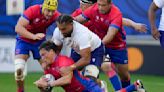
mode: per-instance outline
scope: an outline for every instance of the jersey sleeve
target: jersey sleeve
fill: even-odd
[[[83,18],[87,19],[85,20],[90,20],[92,16],[92,14],[91,16],[93,9],[92,11],[93,7],[94,6],[92,6],[88,8],[83,12],[82,13]]]
[[[77,42],[79,46],[80,51],[81,50],[86,48],[91,47],[90,41],[91,42],[89,38],[89,34],[86,35],[82,34],[81,33],[81,37],[78,37],[78,41]]]
[[[73,17],[75,17],[81,14],[82,12],[83,11],[79,8],[80,9],[76,9],[71,15]]]
[[[110,26],[108,27],[113,27],[119,30],[122,26],[122,14],[121,13],[116,15],[115,15],[111,22]]]
[[[26,19],[30,21],[31,20],[33,19],[35,15],[34,12],[33,12],[36,7],[37,6],[32,6],[28,8],[24,11],[24,12],[22,16]]]
[[[55,28],[54,32],[53,33],[52,39],[51,39],[56,45],[61,46],[62,44],[62,38],[60,32],[58,28]]]
[[[71,58],[64,56],[60,57],[59,61],[60,59],[59,64],[60,69],[62,67],[69,66],[73,64],[74,64],[74,62]]]
[[[153,1],[157,7],[161,8],[164,7],[164,0],[153,0]]]

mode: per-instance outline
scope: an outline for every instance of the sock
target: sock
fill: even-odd
[[[17,92],[24,92],[24,88],[19,87],[17,90]]]
[[[112,83],[113,87],[115,90],[116,91],[121,89],[122,88],[121,85],[120,81],[118,76],[114,70],[112,70],[107,73],[107,74],[111,83]]]
[[[121,80],[122,86],[122,88],[124,88],[130,85],[130,79],[128,80]]]
[[[136,86],[137,85],[134,84],[130,85],[125,88],[127,92],[131,92],[136,91]]]
[[[131,92],[136,91],[137,85],[138,84],[134,84],[127,86],[126,88],[122,88],[122,89],[118,91],[120,92]]]
[[[24,81],[20,81],[22,82],[20,83],[19,84],[17,80],[17,85],[20,85],[18,86],[17,87],[17,92],[24,92]]]

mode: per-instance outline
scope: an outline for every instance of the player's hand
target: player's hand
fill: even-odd
[[[147,26],[144,24],[140,23],[136,23],[133,25],[135,30],[139,32],[145,32],[146,34],[147,30]]]
[[[45,78],[41,77],[40,79],[34,82],[35,85],[39,87],[46,88],[48,85],[47,80]]]
[[[43,33],[38,33],[33,36],[33,40],[42,40],[45,36],[45,34]]]
[[[151,30],[153,38],[157,40],[159,39],[160,35],[159,30],[158,32],[157,28],[153,28],[155,29],[152,29],[152,32]]]

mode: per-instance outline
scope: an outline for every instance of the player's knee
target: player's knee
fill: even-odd
[[[15,59],[14,63],[15,65],[15,79],[18,80],[24,80],[25,75],[26,75],[25,71],[24,67],[25,69],[25,60],[21,59]]]
[[[87,65],[85,68],[84,72],[84,76],[90,76],[96,78],[99,76],[99,70],[97,66],[93,65]]]
[[[101,66],[101,68],[103,72],[107,72],[113,70],[112,67],[112,66],[111,62],[103,62]]]

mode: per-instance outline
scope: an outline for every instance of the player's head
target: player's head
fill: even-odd
[[[70,16],[65,14],[61,14],[63,15],[60,15],[56,21],[57,26],[65,38],[66,37],[70,37],[73,31],[73,18]]]
[[[96,0],[80,0],[80,7],[82,10],[83,11],[98,1]]]
[[[85,68],[84,72],[84,76],[97,78],[99,74],[99,70],[97,66],[93,65],[87,65]]]
[[[105,14],[109,12],[111,7],[111,0],[97,0],[98,8],[100,13]]]
[[[39,51],[41,58],[42,61],[48,63],[46,64],[51,64],[53,62],[54,58],[55,55],[59,54],[60,50],[58,47],[58,45],[57,47],[53,41],[46,41],[42,43],[39,48]]]
[[[53,15],[54,11],[57,10],[58,5],[58,1],[56,0],[44,0],[44,2],[42,6],[42,11],[43,15],[47,18],[45,19],[50,19]]]

